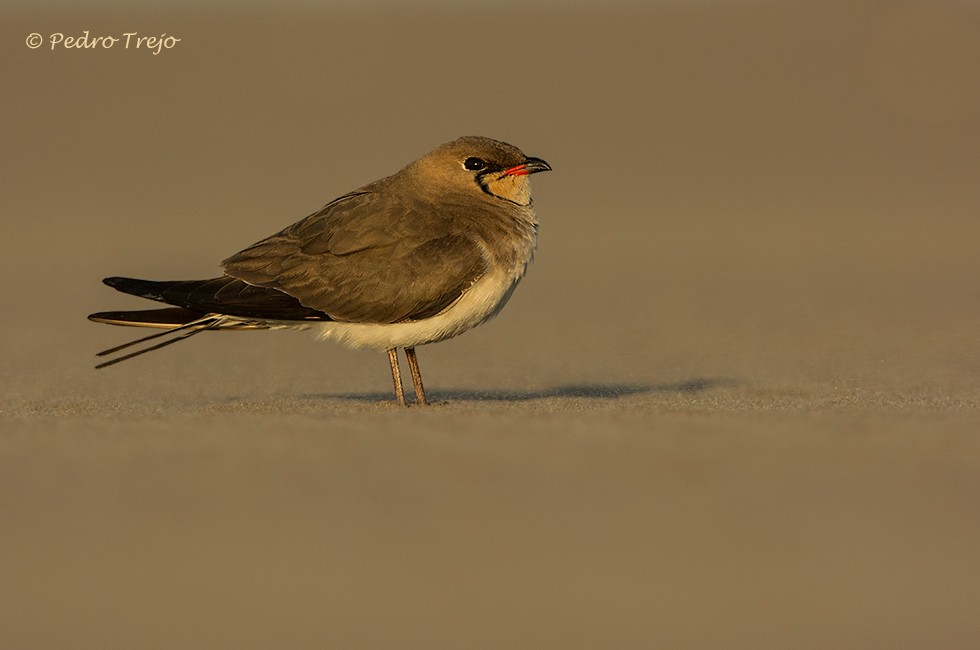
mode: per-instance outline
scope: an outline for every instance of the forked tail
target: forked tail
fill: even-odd
[[[99,353],[98,356],[106,356],[135,345],[171,335],[167,340],[97,365],[96,368],[102,368],[185,339],[204,330],[225,329],[269,329],[269,321],[322,321],[331,319],[325,313],[303,306],[296,298],[275,289],[250,285],[241,280],[228,276],[199,281],[150,281],[120,277],[107,278],[102,282],[120,291],[169,304],[174,306],[159,309],[132,311],[102,312],[88,316],[91,321],[116,325],[161,328],[166,331],[141,338]]]
[[[203,315],[199,313],[181,309],[161,309],[129,312],[103,312],[90,315],[89,319],[95,322],[144,327],[165,328],[165,331],[146,336],[97,353],[99,357],[110,355],[135,345],[159,338],[174,335],[173,337],[156,344],[96,365],[97,370],[186,339],[205,330],[214,329],[220,326],[222,317],[218,315]]]

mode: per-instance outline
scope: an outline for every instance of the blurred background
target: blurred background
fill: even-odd
[[[92,311],[143,305],[99,285],[108,274],[173,280],[215,276],[221,259],[297,220],[350,189],[394,171],[443,142],[464,134],[488,134],[550,161],[557,171],[534,178],[541,231],[537,262],[498,326],[510,328],[509,345],[527,345],[514,358],[537,359],[558,331],[573,338],[578,353],[560,371],[570,382],[678,380],[664,355],[695,354],[703,376],[739,376],[745,361],[738,349],[778,347],[772,371],[812,369],[813,342],[834,359],[874,365],[923,354],[929,336],[972,341],[977,323],[976,294],[980,151],[980,19],[976,3],[679,2],[597,8],[508,3],[482,10],[393,1],[361,9],[208,5],[153,11],[122,5],[4,11],[4,210],[6,228],[1,258],[9,299],[34,314],[31,328],[8,318],[3,355],[30,373],[40,348],[82,355],[125,334],[92,326],[80,317]],[[52,49],[51,34],[82,35],[176,37],[174,48]],[[529,386],[554,385],[545,363],[521,368]],[[24,39],[41,34],[46,44],[30,50]],[[929,358],[935,368],[964,360]]]
[[[980,233],[980,5],[971,1],[678,2],[443,4],[419,2],[241,4],[13,3],[1,4],[0,209],[2,456],[7,629],[15,647],[177,645],[396,647],[972,647],[980,638],[977,622],[980,364],[977,243]],[[235,333],[201,337],[96,374],[93,354],[140,333],[86,322],[88,312],[145,306],[100,284],[105,275],[191,280],[217,275],[220,260],[453,138],[473,133],[504,140],[550,162],[555,171],[533,177],[541,237],[534,265],[501,317],[461,338],[419,351],[428,389],[448,404],[427,414],[391,412],[384,356],[315,344],[303,333]],[[51,35],[80,36],[135,39],[89,50],[50,46]],[[180,38],[168,50],[134,46],[141,36]]]

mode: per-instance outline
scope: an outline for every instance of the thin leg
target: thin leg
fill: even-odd
[[[420,405],[426,405],[427,403],[414,347],[410,348],[405,348],[406,355],[411,372],[414,387],[416,394],[416,402]]]
[[[392,373],[396,397],[399,405],[406,406],[405,402],[396,348],[393,348],[388,350],[389,359]]]

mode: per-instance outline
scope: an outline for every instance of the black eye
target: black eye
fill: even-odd
[[[483,160],[479,158],[475,157],[470,157],[465,160],[463,164],[465,168],[472,171],[476,171],[484,169],[487,167],[487,163]]]

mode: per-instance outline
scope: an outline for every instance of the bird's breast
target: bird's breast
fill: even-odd
[[[352,347],[385,350],[398,347],[406,348],[449,339],[494,317],[509,300],[532,258],[536,243],[536,224],[530,221],[516,233],[511,232],[505,245],[491,237],[482,237],[478,240],[483,251],[487,270],[450,305],[434,316],[424,319],[387,324],[375,323],[325,322],[314,325],[318,338],[335,340]]]

